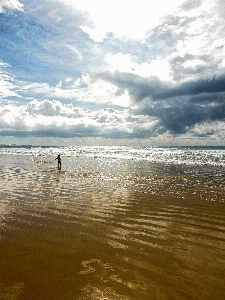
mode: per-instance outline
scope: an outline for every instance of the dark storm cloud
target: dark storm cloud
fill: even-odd
[[[210,78],[208,79],[200,79],[196,81],[192,81],[185,83],[181,84],[179,87],[172,89],[171,94],[171,96],[190,95],[194,95],[198,94],[207,93],[207,94],[224,92],[225,90],[225,75],[222,75],[224,76]]]
[[[200,80],[186,82],[179,85],[174,85],[164,82],[160,81],[160,79],[156,77],[146,78],[134,74],[128,73],[115,72],[115,73],[106,72],[106,73],[97,74],[95,78],[100,78],[118,86],[121,89],[125,89],[129,91],[130,95],[135,102],[138,102],[146,98],[149,98],[153,100],[159,100],[171,98],[180,96],[189,95],[195,95],[205,93],[207,94],[225,92],[225,75],[219,77],[215,77],[207,79],[198,79]]]
[[[172,86],[167,83],[161,81],[155,77],[148,79],[133,74],[116,72],[112,74],[112,73],[99,74],[98,77],[117,85],[121,93],[121,89],[128,90],[133,102],[136,107],[134,111],[131,107],[131,111],[137,115],[141,114],[159,118],[159,122],[162,126],[161,130],[164,131],[169,130],[170,132],[179,134],[187,132],[189,128],[204,121],[215,121],[224,120],[225,116],[225,75],[223,76],[186,82],[179,85]]]
[[[185,133],[192,127],[197,124],[205,122],[217,121],[225,119],[225,102],[221,103],[201,105],[197,103],[190,102],[188,97],[179,100],[175,99],[169,103],[159,104],[148,105],[148,103],[143,103],[136,111],[137,114],[141,114],[150,115],[156,116],[160,120],[159,125],[161,125],[161,131],[163,132],[168,130],[174,134],[180,134]]]
[[[95,79],[99,79],[100,78],[111,83],[116,85],[120,89],[119,91],[121,94],[121,89],[129,91],[130,95],[135,102],[138,102],[146,98],[150,97],[157,98],[158,96],[159,91],[166,93],[169,89],[166,85],[161,82],[157,77],[152,77],[151,79],[147,79],[135,74],[127,73],[116,72],[114,73],[107,72],[105,73],[96,74]]]

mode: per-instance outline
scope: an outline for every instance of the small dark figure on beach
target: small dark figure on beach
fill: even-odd
[[[56,160],[58,160],[58,169],[61,169],[61,159],[59,154],[55,159]]]

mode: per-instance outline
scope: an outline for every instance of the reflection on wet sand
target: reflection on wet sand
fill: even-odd
[[[79,160],[80,168],[74,168],[69,159],[62,164],[65,169],[59,170],[46,167],[40,168],[29,163],[19,167],[13,164],[2,169],[1,178],[1,201],[0,254],[1,260],[0,299],[76,299],[80,300],[91,299],[120,299],[124,300],[155,299],[224,299],[225,285],[225,191],[221,188],[225,182],[221,170],[214,170],[214,176],[210,176],[210,170],[195,170],[189,167],[174,170],[161,165],[144,166],[141,162],[135,167],[133,162],[109,160],[104,164],[101,159]]]
[[[0,289],[1,293],[0,295],[0,299],[7,299],[14,300],[18,299],[21,295],[23,291],[24,285],[23,283],[13,283],[12,285],[5,288],[3,288],[0,284]]]

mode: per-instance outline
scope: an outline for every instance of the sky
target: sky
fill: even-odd
[[[160,145],[225,145],[225,0],[182,0],[115,1],[108,0],[96,1],[56,0],[0,0],[0,144],[65,145],[89,144]]]

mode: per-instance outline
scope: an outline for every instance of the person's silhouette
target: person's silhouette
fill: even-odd
[[[58,156],[54,159],[58,161],[58,169],[61,169],[61,159],[59,154]]]

